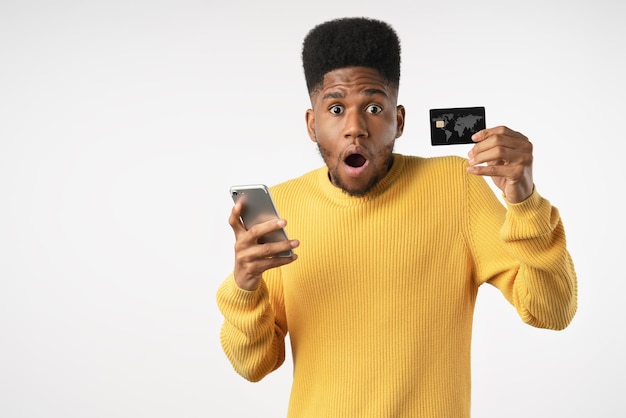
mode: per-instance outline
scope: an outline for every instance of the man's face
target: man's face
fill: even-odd
[[[329,171],[332,183],[350,195],[363,196],[386,175],[393,161],[392,155],[395,141],[402,133],[405,113],[403,106],[397,106],[397,90],[386,83],[375,69],[363,67],[350,67],[331,71],[325,75],[322,87],[311,95],[312,109],[307,110],[306,117],[309,136],[316,143]]]

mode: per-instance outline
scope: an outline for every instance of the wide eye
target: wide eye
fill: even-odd
[[[382,112],[383,108],[377,105],[373,104],[367,107],[367,112],[373,114],[377,114],[381,112]]]
[[[334,105],[329,108],[330,113],[335,114],[333,115],[338,115],[342,114],[344,110],[342,106],[338,105]]]

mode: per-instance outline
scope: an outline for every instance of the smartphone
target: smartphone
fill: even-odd
[[[232,186],[230,189],[231,196],[234,202],[243,201],[243,206],[241,215],[241,219],[247,229],[257,224],[273,219],[280,219],[275,205],[267,186],[263,184],[252,184],[250,185],[244,185]],[[261,237],[258,241],[259,243],[280,242],[289,239],[284,228],[281,229],[274,231]],[[279,257],[290,257],[292,254],[292,249],[278,254]]]

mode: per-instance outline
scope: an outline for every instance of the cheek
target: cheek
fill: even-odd
[[[395,141],[398,135],[398,125],[396,119],[387,117],[386,119],[377,120],[374,124],[370,125],[370,132],[380,139],[381,146],[385,146],[389,143]]]
[[[328,157],[333,156],[338,154],[338,147],[336,141],[329,140],[322,135],[318,134],[317,139],[318,148],[322,151],[324,155]]]
[[[325,144],[328,147],[333,145],[337,143],[337,139],[342,137],[343,133],[341,127],[336,123],[330,123],[322,118],[323,119],[316,119],[314,126],[314,134],[317,142]]]
[[[331,118],[325,116],[327,115],[323,115],[315,118],[315,129],[318,135],[322,135],[331,133],[339,129],[339,125],[335,119]]]

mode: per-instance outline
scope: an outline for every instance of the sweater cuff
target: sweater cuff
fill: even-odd
[[[533,190],[530,196],[527,197],[524,201],[517,203],[512,203],[506,200],[506,196],[503,196],[507,206],[509,212],[518,217],[530,217],[537,213],[540,209],[542,205],[543,198],[539,195],[535,187],[533,185]]]
[[[558,211],[552,206],[548,200],[539,195],[535,188],[532,193],[527,199],[522,202],[513,204],[507,202],[507,207],[506,220],[501,231],[501,237],[506,241],[525,239],[536,237],[551,233],[554,228],[560,219]]]
[[[224,307],[228,307],[228,310],[234,309],[237,310],[248,310],[256,308],[262,300],[267,297],[268,291],[264,280],[261,280],[260,285],[254,290],[246,290],[239,287],[236,282],[232,273],[231,273],[219,288],[217,294],[218,306]]]

